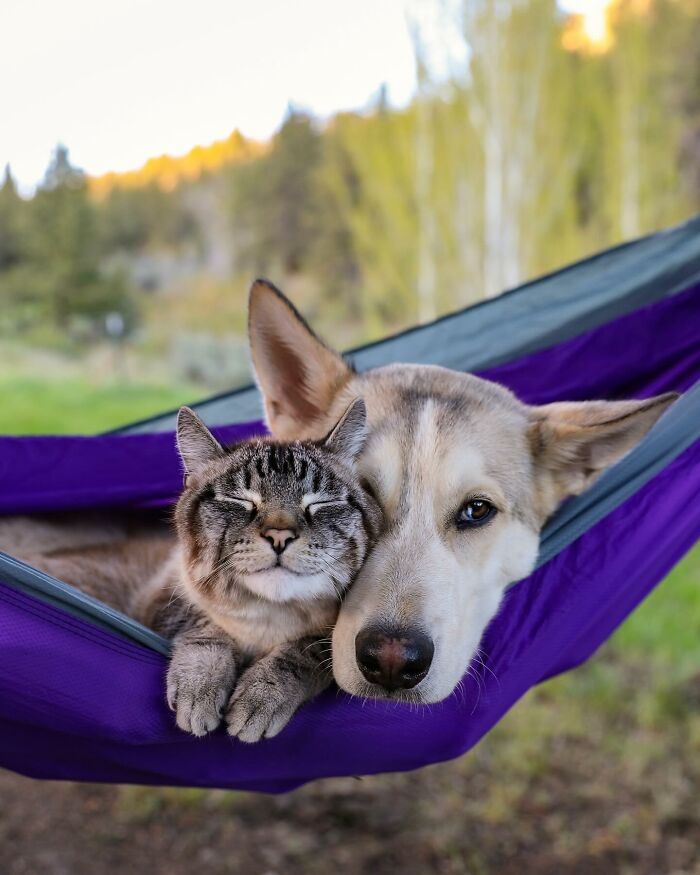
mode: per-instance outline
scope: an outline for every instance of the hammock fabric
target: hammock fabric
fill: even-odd
[[[202,740],[180,733],[163,699],[167,642],[122,615],[10,557],[0,554],[0,765],[37,778],[216,787],[281,792],[318,777],[406,770],[460,755],[473,746],[530,687],[587,659],[700,536],[700,239],[700,217],[682,227],[615,249],[490,301],[350,354],[358,369],[391,361],[431,362],[477,371],[510,387],[526,402],[543,403],[559,399],[641,397],[672,389],[685,392],[637,448],[603,476],[586,494],[568,502],[544,531],[538,570],[510,589],[482,644],[488,671],[443,703],[418,709],[379,701],[364,704],[332,689],[304,708],[277,738],[246,746],[221,732]],[[169,414],[113,434],[94,437],[0,438],[0,514],[171,504],[182,483]],[[262,430],[254,389],[245,389],[198,404],[199,411],[223,440],[232,441]]]

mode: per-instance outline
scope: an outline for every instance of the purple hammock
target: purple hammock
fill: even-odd
[[[359,368],[391,360],[439,362],[476,371],[513,389],[526,402],[543,403],[559,399],[641,397],[669,390],[685,392],[637,449],[607,473],[584,495],[569,502],[544,531],[539,568],[528,578],[511,587],[482,644],[488,671],[443,703],[419,708],[384,702],[362,703],[332,688],[302,710],[277,738],[246,746],[221,732],[199,740],[179,732],[163,698],[167,644],[146,629],[12,558],[0,554],[0,765],[28,776],[56,779],[211,787],[282,792],[319,777],[406,770],[459,756],[476,744],[530,687],[587,659],[700,537],[700,320],[700,218],[681,227],[608,252],[496,299],[349,354]],[[82,509],[140,507],[172,503],[182,483],[169,414],[114,434],[91,437],[0,437],[0,514]],[[240,439],[263,429],[252,408],[252,388],[204,401],[198,409],[225,442]]]

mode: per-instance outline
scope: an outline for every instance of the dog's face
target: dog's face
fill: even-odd
[[[565,403],[534,407],[522,404],[504,387],[472,376],[430,366],[392,365],[358,375],[315,337],[287,300],[271,286],[258,282],[251,291],[250,334],[252,355],[271,431],[280,439],[319,437],[355,397],[365,399],[370,433],[358,463],[366,488],[375,496],[385,516],[385,528],[343,604],[333,636],[333,673],[341,689],[359,695],[434,703],[449,695],[466,672],[484,631],[497,610],[505,588],[533,570],[542,526],[564,497],[579,493],[639,440],[676,396],[668,395],[644,401]]]
[[[360,471],[385,512],[385,532],[357,578],[344,605],[334,633],[334,672],[340,687],[355,693],[437,701],[449,695],[465,672],[485,628],[497,608],[506,585],[530,573],[537,555],[540,522],[537,513],[533,466],[529,452],[527,411],[506,389],[473,377],[438,368],[403,365],[377,369],[352,381],[353,391],[361,391],[372,414],[369,441],[360,461]],[[393,691],[371,681],[371,674],[363,670],[362,635],[365,629],[377,631],[376,647],[381,647],[382,635],[409,642],[419,633],[430,638],[433,653],[428,673],[414,686],[396,685]]]

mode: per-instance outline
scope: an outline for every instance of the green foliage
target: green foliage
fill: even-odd
[[[451,26],[463,43],[468,61],[448,77],[434,75],[418,34],[419,95],[408,111],[388,112],[381,106],[365,117],[340,117],[328,128],[326,156],[331,187],[349,227],[352,248],[357,260],[366,329],[374,334],[376,326],[427,319],[556,268],[596,250],[678,221],[694,212],[700,201],[681,176],[683,161],[698,164],[697,151],[691,160],[681,135],[689,122],[672,93],[693,94],[693,75],[675,60],[698,55],[689,45],[700,38],[700,19],[691,6],[658,0],[645,15],[631,4],[622,4],[614,22],[616,42],[611,51],[597,56],[566,51],[562,46],[562,20],[554,0],[497,3],[464,1]]]
[[[291,110],[288,118],[273,140],[271,150],[256,161],[238,168],[233,179],[233,200],[234,220],[246,240],[241,249],[242,262],[257,272],[281,271],[291,274],[297,273],[309,262],[317,227],[319,193],[315,184],[315,177],[321,154],[321,137],[311,117]]]
[[[30,202],[24,202],[17,196],[8,170],[0,198],[0,230],[4,230],[0,276],[0,294],[6,303],[0,327],[6,333],[25,332],[37,324],[48,324],[59,332],[69,334],[76,340],[93,339],[103,334],[105,317],[112,312],[120,312],[127,327],[135,320],[135,306],[123,274],[104,271],[100,263],[95,210],[90,200],[84,175],[70,164],[65,147],[58,147],[47,170],[43,183]]]
[[[417,206],[413,183],[414,169],[412,110],[390,113],[381,108],[367,117],[350,114],[338,116],[328,130],[323,175],[324,185],[336,204],[337,213],[345,221],[351,250],[357,262],[359,309],[367,331],[371,335],[400,320],[413,321],[417,318],[415,287],[417,267]]]
[[[4,180],[0,192],[0,273],[13,269],[21,260],[23,255],[22,226],[24,218],[24,205],[17,191],[9,166],[5,170]]]
[[[99,245],[105,256],[115,252],[139,253],[151,246],[176,248],[183,245],[199,246],[199,229],[195,215],[186,203],[187,188],[183,188],[173,192],[164,190],[153,182],[142,187],[114,187],[104,199],[95,204]]]

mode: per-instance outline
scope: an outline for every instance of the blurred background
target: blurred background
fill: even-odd
[[[683,220],[700,210],[700,1],[694,0],[322,0],[174,3],[157,0],[3,2],[0,62],[0,291],[0,433],[97,432],[248,381],[246,298],[250,280],[261,273],[276,282],[332,344],[342,349],[435,318],[607,247]],[[533,691],[474,752],[461,760],[408,775],[327,781],[275,800],[245,794],[36,784],[6,773],[1,778],[0,845],[2,873],[189,872],[195,864],[216,872],[313,873],[337,865],[344,871],[474,873],[700,873],[700,553],[696,548],[590,664]]]

